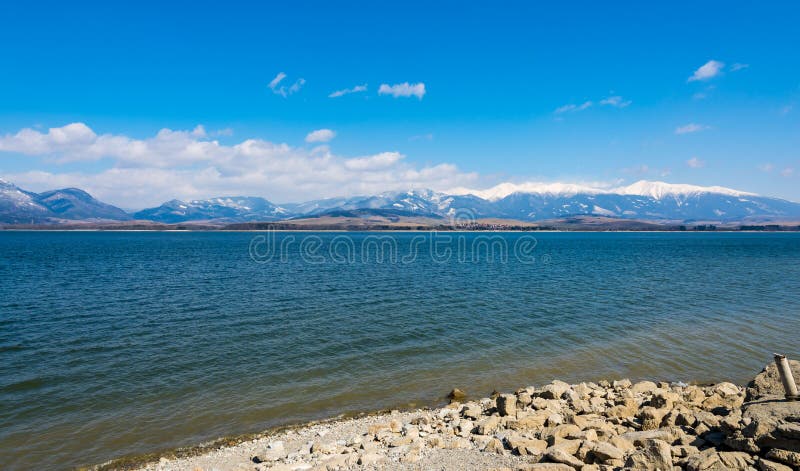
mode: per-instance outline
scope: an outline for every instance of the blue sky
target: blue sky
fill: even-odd
[[[509,2],[470,6],[454,2],[406,2],[402,4],[289,2],[278,4],[232,2],[172,4],[140,2],[7,2],[0,15],[0,176],[33,190],[76,185],[125,208],[146,205],[174,197],[189,198],[251,193],[281,202],[420,185],[442,190],[458,186],[485,188],[504,181],[579,182],[610,186],[643,179],[730,187],[800,201],[800,27],[800,5],[796,2],[743,2],[629,3],[565,2],[538,4]],[[329,139],[305,142],[310,131],[330,129]],[[333,92],[359,86],[367,89],[331,98]],[[280,74],[286,74],[272,89],[269,85]]]

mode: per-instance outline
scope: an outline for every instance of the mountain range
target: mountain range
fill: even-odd
[[[188,201],[172,200],[155,207],[132,213],[102,202],[81,189],[69,188],[36,193],[24,190],[0,178],[0,224],[54,224],[78,221],[94,222],[138,220],[169,224],[199,222],[214,223],[265,222],[328,217],[366,217],[371,216],[411,217],[461,221],[484,219],[505,219],[530,222],[578,216],[588,216],[669,222],[714,221],[727,222],[800,220],[800,203],[724,188],[642,181],[623,187],[604,189],[568,184],[502,184],[487,190],[456,189],[445,193],[428,190],[415,190],[382,193],[377,195],[333,198],[279,205],[260,197],[230,196]]]

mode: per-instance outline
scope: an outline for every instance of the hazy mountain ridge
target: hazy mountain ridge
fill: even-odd
[[[0,222],[8,224],[39,224],[69,221],[125,221],[134,219],[169,224],[192,222],[228,223],[281,221],[301,218],[382,215],[396,217],[420,217],[449,220],[461,224],[480,218],[512,219],[519,221],[538,221],[579,216],[595,216],[611,218],[677,222],[688,221],[745,221],[800,220],[800,203],[724,188],[642,181],[623,187],[606,189],[568,184],[502,184],[487,190],[474,190],[459,189],[452,192],[438,192],[426,189],[386,192],[375,195],[331,198],[279,205],[260,197],[230,196],[188,201],[174,200],[130,214],[116,207],[99,201],[81,189],[71,188],[38,193],[25,191],[6,181],[0,179]]]
[[[32,223],[36,224],[55,223],[65,220],[106,221],[124,221],[133,219],[130,215],[120,208],[101,202],[82,190],[75,188],[70,188],[47,191],[39,194],[23,190],[11,183],[0,179],[0,223],[21,224]]]

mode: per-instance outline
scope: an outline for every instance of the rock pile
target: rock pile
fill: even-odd
[[[573,384],[558,381],[539,387],[529,387],[479,400],[467,401],[464,395],[451,395],[451,403],[443,408],[354,419],[344,433],[340,431],[329,435],[318,430],[312,435],[288,437],[292,445],[274,439],[267,444],[259,442],[248,458],[250,469],[262,470],[411,469],[496,469],[540,471],[673,470],[703,471],[712,470],[747,470],[780,471],[800,470],[800,402],[787,402],[766,386],[755,392],[753,384],[768,384],[769,369],[749,384],[750,390],[726,382],[708,386],[645,381],[634,383],[628,380]]]

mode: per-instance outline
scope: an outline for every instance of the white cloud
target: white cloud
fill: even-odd
[[[320,142],[328,142],[334,138],[336,134],[333,130],[327,129],[319,129],[311,132],[305,137],[305,141],[309,143]]]
[[[693,72],[693,76],[689,77],[688,82],[697,81],[701,81],[708,80],[720,74],[724,67],[724,63],[719,61],[714,60],[710,60]]]
[[[700,168],[705,167],[705,162],[697,158],[697,157],[693,157],[685,162],[691,168]]]
[[[405,190],[409,188],[429,188],[437,190],[472,184],[478,180],[478,174],[460,171],[454,164],[444,163],[420,166],[406,162],[399,152],[383,152],[365,156],[349,157],[333,154],[326,145],[309,149],[258,139],[247,139],[232,145],[224,145],[207,137],[199,137],[192,131],[163,129],[153,136],[141,140],[118,134],[97,134],[83,123],[74,123],[66,126],[42,131],[27,128],[13,134],[0,135],[0,152],[12,152],[56,162],[96,161],[101,160],[109,165],[97,166],[93,165],[79,171],[59,172],[32,171],[3,175],[7,179],[25,188],[37,191],[71,186],[83,188],[102,200],[127,208],[139,208],[157,205],[174,198],[185,199],[205,198],[224,195],[247,195],[262,196],[278,202],[297,201],[326,197],[377,193],[389,190]]]
[[[270,82],[268,86],[274,91],[278,85],[286,76],[287,75],[283,72],[279,72],[274,79]]]
[[[632,102],[629,100],[625,100],[620,96],[610,96],[600,101],[600,105],[606,105],[615,107],[622,108],[629,106]]]
[[[404,82],[404,83],[392,85],[385,84],[381,84],[378,91],[379,95],[391,95],[396,98],[401,97],[408,97],[415,96],[421,100],[426,93],[425,84],[421,82],[414,84],[409,84],[409,82]]]
[[[794,175],[795,169],[791,167],[786,167],[781,171],[781,175],[785,177],[790,177]]]
[[[333,92],[328,95],[329,98],[335,98],[343,96],[349,94],[363,92],[367,91],[367,84],[358,85],[351,88],[347,89],[338,90]]]
[[[416,141],[423,140],[432,141],[434,137],[432,133],[428,133],[424,134],[416,135],[409,137],[409,141]]]
[[[710,127],[706,125],[699,124],[693,123],[689,123],[682,126],[677,127],[674,132],[679,135],[684,134],[694,133],[709,129]]]
[[[350,169],[355,170],[372,170],[390,167],[401,160],[404,156],[397,152],[384,152],[373,156],[349,159],[345,161],[345,166]]]
[[[774,165],[770,163],[764,163],[766,164],[759,165],[758,168],[762,171],[768,173],[774,170]]]
[[[581,111],[589,108],[593,105],[593,101],[585,101],[584,103],[576,105],[577,104],[570,104],[564,105],[558,108],[554,111],[556,114],[560,114],[568,112]]]
[[[297,79],[293,84],[287,87],[286,85],[280,85],[281,83],[287,76],[284,72],[279,72],[273,80],[268,85],[272,92],[285,98],[290,95],[299,91],[305,83],[305,79],[301,78]]]
[[[730,70],[733,72],[745,69],[750,67],[750,65],[749,64],[741,63],[735,63],[731,66]]]

